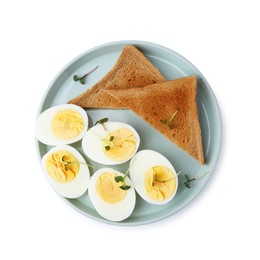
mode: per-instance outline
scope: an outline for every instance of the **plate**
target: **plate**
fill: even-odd
[[[156,150],[161,153],[171,161],[177,172],[181,171],[179,177],[179,184],[177,193],[174,199],[167,204],[161,206],[148,204],[137,195],[137,199],[135,208],[131,216],[127,219],[121,222],[111,222],[98,215],[89,199],[87,192],[79,198],[75,199],[68,199],[61,197],[64,200],[72,207],[88,217],[101,222],[116,225],[134,226],[146,224],[158,221],[166,218],[174,214],[189,204],[203,189],[212,175],[216,166],[220,153],[222,138],[222,128],[220,110],[214,94],[208,82],[196,67],[186,59],[172,50],[154,43],[139,41],[120,41],[105,44],[89,50],[77,57],[73,60],[61,70],[51,83],[42,99],[41,103],[39,107],[38,114],[52,106],[66,103],[89,88],[99,80],[113,67],[125,46],[130,45],[136,46],[160,71],[169,80],[186,76],[195,75],[197,78],[197,102],[203,142],[203,147],[205,155],[205,165],[201,165],[187,154],[165,138],[133,112],[128,110],[91,109],[87,110],[91,124],[104,117],[108,117],[110,121],[118,121],[130,124],[136,129],[141,138],[141,142],[139,150],[148,149]],[[99,65],[98,69],[88,76],[85,85],[73,81],[73,74],[82,75]],[[49,151],[51,147],[43,144],[36,140],[36,148],[39,160]],[[185,187],[185,174],[191,178],[201,176],[206,173],[204,177],[194,182],[191,188]],[[85,158],[90,163],[92,162],[85,156],[81,147],[81,142],[78,142],[73,145]],[[125,171],[129,164],[125,164],[113,167],[117,170]]]

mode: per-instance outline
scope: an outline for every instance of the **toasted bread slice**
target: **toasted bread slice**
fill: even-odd
[[[204,156],[203,152],[201,132],[198,114],[196,98],[196,78],[193,76],[178,79],[146,86],[142,88],[118,89],[110,89],[106,91],[145,120],[152,126],[174,143],[192,156],[203,165],[204,163]],[[173,116],[172,120],[169,119]]]
[[[113,68],[98,82],[88,90],[68,102],[85,108],[125,108],[118,101],[107,92],[101,91],[110,87],[114,89],[121,89],[133,87],[141,87],[149,84],[166,81],[166,80],[156,67],[134,46],[126,46],[123,50],[119,58]]]

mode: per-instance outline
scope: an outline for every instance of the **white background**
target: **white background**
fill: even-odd
[[[258,1],[204,1],[200,0],[192,1],[135,1],[101,1],[97,0],[87,1],[10,1],[0,2],[0,66],[1,84],[0,119],[1,123],[0,200],[0,259],[106,259],[237,259],[259,259],[260,205],[259,137],[260,133],[259,123],[260,53],[259,48],[260,44],[259,35],[260,19]],[[68,206],[53,192],[42,173],[36,153],[34,137],[34,124],[41,99],[51,81],[64,65],[84,51],[101,44],[119,40],[140,40],[153,42],[170,48],[187,58],[199,69],[209,82],[217,98],[221,109],[224,132],[221,156],[216,170],[206,188],[189,206],[166,220],[143,226],[125,228],[98,223],[85,217]]]

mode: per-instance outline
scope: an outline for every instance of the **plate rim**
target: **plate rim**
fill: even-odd
[[[215,95],[212,88],[207,80],[198,68],[186,58],[175,51],[171,49],[160,44],[155,43],[147,41],[137,40],[122,40],[118,41],[113,41],[101,44],[91,48],[85,51],[78,55],[62,67],[56,75],[49,84],[44,93],[40,102],[37,113],[37,118],[42,111],[43,106],[47,96],[54,84],[57,80],[64,72],[68,68],[74,63],[84,56],[89,54],[94,51],[97,51],[109,47],[133,45],[138,46],[144,46],[144,48],[150,47],[151,48],[161,49],[163,52],[167,51],[173,55],[177,56],[195,70],[199,75],[205,84],[212,100],[214,101],[214,104],[212,105],[214,113],[214,117],[217,121],[218,125],[218,129],[217,133],[218,137],[218,147],[213,149],[218,151],[215,155],[215,163],[211,167],[211,173],[209,177],[204,183],[204,185],[199,189],[183,203],[174,211],[170,211],[163,215],[147,220],[135,222],[113,222],[105,219],[101,217],[99,218],[92,215],[80,209],[70,202],[70,200],[56,193],[63,201],[78,212],[91,219],[99,222],[109,224],[115,226],[136,226],[149,224],[163,220],[170,217],[189,205],[192,201],[196,199],[198,196],[205,188],[212,177],[218,164],[222,148],[223,136],[223,125],[221,113],[219,104]],[[37,156],[41,163],[41,158],[40,151],[39,142],[35,137],[35,142],[36,146]]]

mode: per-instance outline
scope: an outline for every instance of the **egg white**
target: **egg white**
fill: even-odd
[[[64,105],[60,105],[54,106],[46,110],[39,115],[36,121],[35,132],[36,138],[41,142],[47,145],[55,146],[58,145],[67,144],[71,144],[80,140],[81,140],[87,131],[88,127],[88,117],[86,111],[82,108],[76,105],[70,104],[62,104]],[[67,140],[61,139],[54,134],[51,128],[52,120],[56,113],[60,111],[66,109],[70,109],[75,111],[79,113],[82,117],[84,122],[84,126],[83,130],[77,137]]]
[[[137,192],[143,199],[149,203],[157,205],[160,205],[165,204],[172,200],[176,193],[178,185],[178,178],[176,172],[174,168],[167,158],[165,157],[161,154],[155,151],[151,150],[143,150],[138,152],[137,152],[130,162],[130,167],[129,174],[132,181]],[[150,168],[155,166],[164,166],[170,169],[174,174],[176,178],[176,187],[175,191],[173,195],[167,199],[163,201],[160,201],[152,200],[147,193],[145,187],[145,174]]]
[[[64,183],[58,182],[53,179],[48,173],[46,167],[46,160],[49,156],[50,154],[63,150],[65,150],[69,152],[74,156],[76,157],[78,161],[82,163],[86,163],[85,160],[81,154],[74,148],[70,146],[66,145],[61,145],[53,148],[43,156],[42,161],[42,167],[44,174],[46,177],[48,181],[54,190],[60,195],[67,198],[77,198],[84,194],[87,191],[90,178],[90,175],[88,166],[84,164],[80,164],[79,167],[79,171],[75,178],[72,181]]]
[[[96,189],[96,183],[100,175],[106,172],[112,173],[116,175],[125,176],[122,173],[110,168],[102,168],[94,173],[90,180],[88,191],[89,196],[92,203],[94,207],[98,213],[100,215],[106,219],[112,221],[121,221],[129,217],[132,213],[134,209],[136,201],[136,196],[135,191],[133,185],[131,181],[127,176],[125,180],[127,185],[132,187],[125,192],[127,192],[126,196],[124,200],[117,203],[109,203],[103,200],[99,195]]]
[[[82,142],[82,147],[85,154],[92,160],[98,163],[105,165],[115,165],[124,163],[133,157],[136,152],[137,151],[140,144],[140,139],[139,135],[135,129],[131,126],[127,124],[119,122],[106,122],[105,125],[108,131],[108,132],[112,132],[118,129],[123,128],[127,128],[135,135],[136,139],[136,148],[134,152],[130,157],[125,160],[118,161],[114,161],[108,158],[105,154],[103,150],[103,143],[101,139],[106,137],[108,133],[104,130],[103,126],[99,124],[94,126],[88,130],[85,136],[83,137]]]

